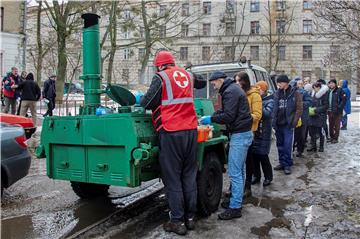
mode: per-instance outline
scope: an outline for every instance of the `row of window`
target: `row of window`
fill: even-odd
[[[234,59],[235,51],[234,46],[225,46],[224,49],[225,56],[224,59],[226,61],[230,61]],[[303,60],[312,60],[312,45],[303,45],[303,49],[302,53],[303,57]],[[255,60],[260,60],[260,46],[250,46],[250,59]],[[277,56],[279,61],[286,61],[286,46],[277,46],[276,48]],[[211,60],[211,46],[202,46],[202,60],[207,61]],[[340,50],[340,46],[336,45],[332,45],[330,48],[330,58],[333,59],[338,57]],[[179,60],[184,61],[188,61],[188,47],[180,47],[180,55]],[[124,49],[124,59],[130,59],[131,53],[130,49],[126,48],[128,49]],[[143,58],[145,54],[145,48],[139,48],[138,51],[139,59]]]
[[[286,30],[286,21],[283,19],[280,19],[276,20],[276,32],[279,34],[284,34]],[[260,34],[260,22],[258,21],[251,21],[250,24],[250,34],[251,34],[255,35]],[[235,22],[227,22],[225,25],[225,35],[234,35],[236,31],[235,27]],[[303,33],[312,33],[312,20],[303,20]],[[202,36],[211,36],[211,23],[204,23],[202,29]],[[181,36],[184,37],[188,37],[189,35],[189,25],[187,24],[182,24],[181,27]],[[160,27],[159,25],[159,37],[164,38],[166,37],[166,30],[167,30],[165,25],[161,25]],[[129,39],[130,35],[130,34],[129,30],[123,33],[124,40],[125,39]],[[144,29],[145,28],[141,27],[139,33],[139,37],[143,38],[144,36]]]

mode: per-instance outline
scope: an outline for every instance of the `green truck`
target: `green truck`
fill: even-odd
[[[158,137],[152,125],[151,113],[140,107],[134,106],[135,98],[128,90],[116,85],[109,85],[105,90],[101,89],[100,68],[100,53],[98,15],[88,13],[81,16],[84,20],[83,37],[83,74],[81,78],[84,82],[84,104],[81,108],[78,116],[58,116],[46,117],[43,122],[40,145],[37,151],[39,157],[46,156],[47,174],[50,178],[54,179],[70,181],[74,191],[80,198],[89,198],[98,196],[107,195],[109,186],[120,186],[135,187],[140,186],[142,182],[161,177],[158,160],[159,151],[158,144]],[[224,165],[228,162],[225,147],[228,138],[222,134],[219,125],[214,125],[213,137],[204,142],[198,143],[197,154],[199,167],[198,178],[198,202],[200,214],[208,215],[217,210],[222,193]],[[100,107],[100,96],[104,93],[121,105],[116,111],[98,116],[95,111]],[[196,112],[199,117],[213,113],[214,109],[212,102],[207,99],[194,99]]]

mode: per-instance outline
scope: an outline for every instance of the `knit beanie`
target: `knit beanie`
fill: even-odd
[[[277,83],[283,82],[287,83],[291,82],[290,81],[287,75],[279,75],[277,78]]]

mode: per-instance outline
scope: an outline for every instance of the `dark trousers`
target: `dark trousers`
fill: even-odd
[[[293,165],[292,154],[292,146],[294,131],[294,129],[287,126],[278,126],[275,133],[276,137],[276,143],[278,151],[279,162],[282,167],[290,167]]]
[[[329,138],[329,128],[327,123],[326,121],[323,127],[325,134],[326,138]]]
[[[342,118],[341,123],[343,129],[346,129],[347,128],[347,124],[348,118],[346,113]]]
[[[253,172],[253,145],[251,144],[248,149],[246,159],[245,166],[246,164],[246,176],[245,185],[245,189],[247,188],[251,188],[251,184]]]
[[[320,148],[323,148],[324,146],[324,135],[322,131],[323,128],[322,127],[310,126],[310,131],[311,143],[311,147],[316,149],[317,146],[316,145],[317,139],[320,139]]]
[[[336,113],[330,112],[328,113],[329,121],[329,130],[330,138],[336,140],[338,140],[340,129],[340,124],[342,116],[342,114],[340,113]]]
[[[297,149],[297,152],[302,153],[304,152],[304,148],[306,135],[307,126],[305,125],[303,125],[295,129],[294,132],[294,145]]]
[[[55,99],[49,99],[49,103],[47,105],[48,109],[46,113],[45,112],[44,116],[53,116],[53,111],[55,107]]]
[[[171,215],[170,220],[174,222],[180,221],[184,221],[185,218],[189,218],[195,216],[197,205],[197,184],[196,180],[198,169],[196,154],[197,142],[197,130],[185,130],[187,131],[167,132],[162,132],[159,134],[160,146],[160,154],[159,158],[162,176],[162,179],[164,183]]]
[[[272,166],[270,162],[270,160],[267,154],[263,155],[264,154],[253,154],[254,175],[254,177],[261,179],[261,174],[260,165],[261,165],[264,175],[265,179],[272,180],[273,178]]]

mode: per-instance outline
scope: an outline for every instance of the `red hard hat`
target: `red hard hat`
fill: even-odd
[[[175,64],[175,61],[173,55],[168,51],[161,51],[157,53],[154,59],[154,65],[157,67],[159,67],[163,65],[170,64]]]

